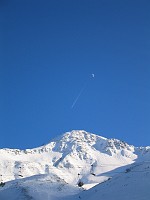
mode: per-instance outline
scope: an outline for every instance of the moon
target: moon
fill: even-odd
[[[93,79],[95,76],[95,74],[92,74]]]

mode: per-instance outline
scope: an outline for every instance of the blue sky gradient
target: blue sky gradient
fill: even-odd
[[[75,129],[81,129],[110,138],[117,138],[138,146],[143,146],[150,145],[150,36],[150,1],[146,0],[142,1],[98,0],[78,0],[72,1],[68,0],[32,1],[11,1],[7,0],[0,3],[0,22],[1,26],[0,33],[0,120],[0,147],[17,148],[25,149],[39,146],[62,133],[68,131]],[[75,99],[86,83],[86,85],[81,95],[72,109],[71,107]],[[94,79],[90,74],[95,73]]]

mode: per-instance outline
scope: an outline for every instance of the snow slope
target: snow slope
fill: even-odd
[[[137,200],[149,200],[150,194],[150,162],[146,161],[148,162],[143,162],[131,164],[132,165],[127,166],[125,171],[121,173],[117,173],[110,179],[96,186],[91,189],[83,191],[82,189],[66,183],[66,182],[53,174],[45,175],[38,175],[28,178],[12,181],[7,183],[7,185],[0,189],[0,200],[7,200],[9,199],[14,200],[71,200],[76,200],[80,199],[85,200],[97,200],[101,199],[106,200],[113,200],[111,199],[120,200],[130,200],[128,199]]]
[[[32,200],[30,199],[43,200],[41,199],[47,200],[51,199],[53,200],[64,199],[68,197],[72,196],[82,191],[82,189],[76,186],[76,187],[67,183],[54,174],[49,173],[51,174],[45,175],[37,175],[30,177],[18,180],[7,182],[6,186],[0,188],[0,199],[3,200],[9,200],[7,199],[16,200]]]
[[[150,198],[150,162],[142,162],[144,163],[135,164],[130,166],[126,172],[127,173],[120,173],[115,176],[111,179],[105,182],[100,184],[93,188],[87,191],[80,194],[80,197],[83,200],[100,200],[98,199],[107,200],[113,200],[111,199],[120,200],[149,200]],[[74,198],[74,199],[78,199],[79,195]]]

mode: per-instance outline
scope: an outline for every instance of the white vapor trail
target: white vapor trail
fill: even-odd
[[[75,99],[71,107],[72,110],[73,108],[77,102],[81,95],[85,89],[87,85],[90,80],[88,80],[88,82],[87,80],[79,93]],[[95,74],[91,74],[92,76],[90,77],[94,78],[95,76]]]
[[[75,99],[71,107],[72,110],[73,108],[77,102],[79,98],[85,89],[87,84],[85,84]]]

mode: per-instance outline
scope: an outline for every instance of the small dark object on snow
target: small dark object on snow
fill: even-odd
[[[5,185],[4,181],[3,183],[2,181],[0,184],[0,187],[4,187]]]
[[[127,168],[125,172],[126,173],[130,172],[132,170],[128,168]]]
[[[79,181],[78,184],[79,187],[81,187],[85,184],[81,181]]]

